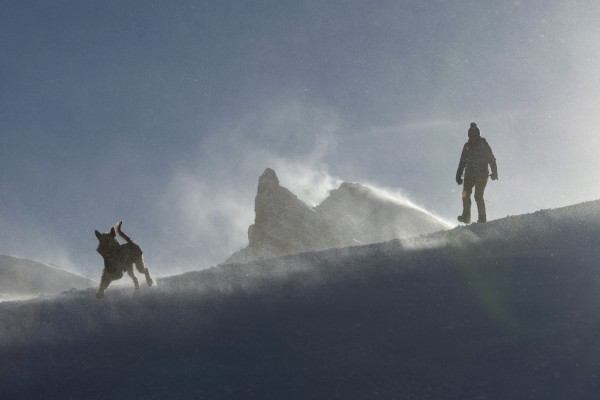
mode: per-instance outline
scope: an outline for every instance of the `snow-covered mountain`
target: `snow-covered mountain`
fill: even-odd
[[[52,298],[0,304],[0,391],[3,399],[103,399],[107,398],[156,399],[511,399],[578,400],[599,398],[600,386],[600,200],[559,209],[540,211],[409,239],[259,260],[246,264],[230,264],[159,280],[157,287],[145,288],[136,296],[131,288],[109,288],[103,301],[95,299],[93,290],[67,292]]]
[[[342,183],[338,189],[331,191],[329,197],[314,208],[307,205],[285,187],[281,186],[274,170],[267,168],[259,179],[255,205],[255,222],[248,230],[249,246],[233,254],[226,262],[231,263],[247,262],[258,259],[325,249],[380,242],[397,238],[403,238],[446,229],[450,226],[427,212],[409,204],[403,204],[389,196],[385,196],[370,188],[356,183]]]
[[[0,255],[0,301],[8,299],[32,297],[44,294],[55,294],[66,290],[75,289],[82,289],[95,286],[97,283],[89,279],[58,268],[32,261],[3,255]]]

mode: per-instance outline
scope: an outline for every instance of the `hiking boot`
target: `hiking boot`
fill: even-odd
[[[478,223],[485,223],[487,222],[486,218],[479,218],[477,222]]]
[[[471,222],[469,216],[465,216],[461,215],[457,217],[458,221],[463,223],[468,224]]]

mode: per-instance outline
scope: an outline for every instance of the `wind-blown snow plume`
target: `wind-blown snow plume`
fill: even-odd
[[[157,206],[157,211],[163,231],[160,243],[155,243],[154,247],[173,249],[178,257],[174,261],[167,251],[155,254],[156,263],[167,269],[172,268],[181,271],[206,267],[223,261],[232,253],[247,244],[248,228],[253,222],[253,210],[257,176],[267,167],[274,168],[285,186],[309,206],[315,207],[325,199],[331,191],[339,187],[342,179],[329,171],[328,157],[336,150],[343,125],[336,113],[329,109],[309,106],[296,102],[267,106],[258,112],[249,114],[215,130],[213,135],[206,136],[200,141],[197,160],[184,162],[177,167]],[[371,184],[372,192],[385,200],[423,212],[449,228],[453,225],[420,207],[400,193]],[[147,251],[153,251],[153,246],[146,246]]]
[[[379,196],[383,199],[402,205],[409,207],[424,213],[435,219],[446,226],[448,228],[458,225],[455,223],[453,223],[429,211],[423,207],[419,206],[412,201],[405,195],[398,191],[393,189],[381,187],[371,184],[364,185],[369,188],[371,191]]]
[[[338,179],[329,174],[324,158],[335,146],[339,122],[334,112],[325,108],[311,107],[295,102],[267,106],[218,128],[210,135],[205,135],[198,144],[198,156],[196,160],[183,162],[177,166],[164,192],[159,195],[154,214],[160,222],[161,232],[158,240],[145,248],[145,252],[154,252],[155,264],[159,264],[166,271],[172,268],[179,271],[202,268],[222,262],[229,254],[247,244],[247,229],[253,219],[253,208],[257,177],[267,167],[272,166],[279,170],[283,179],[309,204],[315,204],[322,200],[336,184]],[[153,248],[169,249],[177,254],[176,260],[165,250],[155,252]]]

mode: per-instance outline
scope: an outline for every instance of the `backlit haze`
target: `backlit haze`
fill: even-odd
[[[581,1],[247,1],[3,1],[0,24],[0,253],[56,264],[97,279],[102,266],[94,230],[108,231],[120,218],[124,220],[123,230],[142,246],[149,267],[158,275],[216,265],[247,244],[246,229],[252,222],[257,179],[267,166],[276,170],[281,183],[310,205],[318,203],[343,180],[373,185],[453,223],[461,210],[460,190],[453,179],[470,121],[476,121],[498,160],[499,181],[489,183],[486,192],[488,220],[600,198],[598,179],[600,144],[600,4],[597,0]]]

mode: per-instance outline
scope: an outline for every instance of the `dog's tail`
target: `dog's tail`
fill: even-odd
[[[116,230],[119,235],[129,243],[131,243],[132,242],[130,238],[121,230],[121,226],[123,222],[121,219],[116,225]]]

